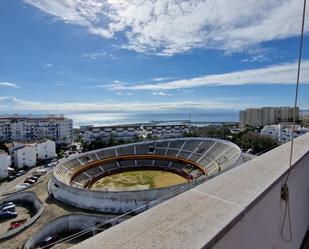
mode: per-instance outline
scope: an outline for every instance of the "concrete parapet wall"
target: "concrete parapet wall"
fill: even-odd
[[[284,182],[286,175],[274,184],[274,186],[249,210],[242,217],[233,227],[230,231],[225,234],[218,241],[214,240],[215,245],[209,244],[209,248],[220,249],[227,249],[231,248],[246,249],[248,248],[257,249],[278,248],[283,249],[296,249],[300,248],[307,231],[309,224],[309,200],[308,196],[309,190],[309,183],[308,179],[309,173],[309,153],[307,153],[294,167],[291,171],[288,182],[289,193],[290,197],[290,203],[291,231],[289,231],[289,218],[287,213],[284,221],[286,201],[281,200],[281,188]],[[288,241],[291,237],[291,242],[285,242],[284,239]],[[281,237],[281,228],[282,229],[282,236]],[[241,236],[243,238],[240,243]]]

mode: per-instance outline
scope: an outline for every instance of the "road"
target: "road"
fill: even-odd
[[[17,185],[23,183],[26,178],[32,176],[32,172],[33,172],[38,169],[43,168],[47,170],[47,174],[51,169],[52,171],[53,167],[51,168],[45,168],[41,165],[34,167],[28,170],[24,175],[20,176],[9,182],[5,182],[0,185],[0,197],[1,195],[0,200],[1,199],[5,196],[1,196],[4,194],[8,192],[14,191],[16,190],[15,187]]]

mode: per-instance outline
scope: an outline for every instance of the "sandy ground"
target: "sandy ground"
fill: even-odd
[[[186,183],[188,180],[181,176],[171,172],[150,170],[142,170],[140,171],[135,171],[125,172],[107,176],[99,180],[94,184],[92,185],[92,189],[99,190],[121,191],[149,189],[154,188],[165,187],[183,183]]]

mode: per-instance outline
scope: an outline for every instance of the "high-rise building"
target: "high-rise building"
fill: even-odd
[[[246,125],[251,126],[261,126],[262,124],[262,109],[254,108],[249,108],[244,111],[240,111],[240,126],[241,128],[245,128]]]
[[[255,127],[257,126],[261,126],[283,122],[289,122],[293,121],[294,108],[292,107],[264,107],[260,108],[248,108],[239,112],[239,118],[240,128],[244,129],[247,126],[251,126]],[[296,118],[298,121],[299,117],[299,109],[297,106],[296,111]]]
[[[262,107],[262,125],[271,124],[275,123],[276,118],[275,113],[276,108],[274,107]]]
[[[44,139],[49,139],[54,141],[58,144],[68,145],[72,143],[73,121],[64,117],[63,115],[49,115],[45,117],[36,117],[28,116],[24,117],[16,115],[14,116],[0,117],[0,141],[4,142],[19,141],[32,141]]]

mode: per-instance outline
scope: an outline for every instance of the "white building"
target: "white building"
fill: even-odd
[[[15,116],[0,117],[0,141],[6,142],[17,141],[31,141],[45,139],[50,139],[54,141],[58,144],[70,145],[72,143],[73,129],[72,120],[66,118],[62,115],[50,115],[43,117],[36,117],[28,116],[24,117],[17,115],[13,115]]]
[[[12,163],[13,161],[16,168],[21,168],[25,166],[32,167],[36,165],[37,164],[37,160],[45,160],[53,158],[57,156],[56,153],[56,144],[54,141],[48,140],[41,140],[43,141],[35,142],[14,142],[10,144],[7,145],[12,159]]]
[[[36,148],[30,145],[24,145],[22,146],[17,148],[13,150],[14,157],[13,155],[12,158],[15,161],[13,161],[16,168],[31,167],[37,166],[36,165],[37,163]]]
[[[171,138],[182,137],[185,133],[189,131],[189,127],[184,124],[162,124],[158,125],[150,124],[144,124],[142,125],[129,125],[107,126],[98,127],[90,126],[84,126],[80,128],[81,134],[85,143],[89,143],[94,141],[97,139],[104,140],[108,140],[112,135],[116,139],[121,139],[126,140],[135,138],[141,136],[145,137],[150,136],[155,136],[159,138]]]
[[[277,125],[265,125],[261,131],[261,135],[264,135],[272,137],[274,139],[280,143],[284,143],[292,139],[292,124],[279,124]],[[309,129],[303,128],[299,125],[295,125],[294,128],[294,137],[296,137],[305,133],[309,131]]]
[[[84,143],[89,143],[94,141],[97,139],[104,140],[108,140],[112,136],[116,139],[121,139],[125,140],[132,139],[138,136],[142,135],[143,131],[140,125],[124,125],[120,126],[103,126],[99,127],[89,126],[85,126],[81,127],[80,131],[82,135]]]
[[[56,151],[56,144],[54,141],[50,140],[44,140],[46,141],[42,141],[36,144],[37,154],[38,159],[43,160],[49,159],[53,158],[57,156]]]
[[[146,137],[149,136],[155,136],[159,138],[173,138],[182,137],[185,133],[189,132],[189,126],[188,126],[184,124],[166,124],[154,125],[150,125],[146,124],[148,125],[143,125],[143,130]]]
[[[9,155],[4,151],[0,150],[0,177],[7,177],[8,175],[8,168],[11,164],[11,159]]]

